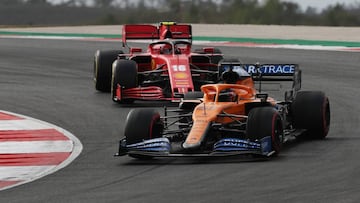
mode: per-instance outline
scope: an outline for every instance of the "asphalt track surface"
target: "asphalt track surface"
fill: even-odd
[[[49,122],[68,130],[80,139],[84,148],[79,157],[66,168],[33,182],[0,192],[0,202],[360,202],[360,196],[360,138],[359,123],[360,73],[359,68],[360,60],[359,53],[353,52],[318,51],[307,51],[283,49],[268,49],[229,47],[222,47],[224,54],[230,56],[237,56],[247,63],[299,63],[303,70],[303,89],[307,90],[312,89],[325,91],[330,98],[332,115],[330,133],[326,140],[308,141],[297,141],[285,147],[279,156],[266,161],[252,161],[244,158],[219,160],[194,158],[186,159],[176,158],[147,161],[137,161],[128,157],[112,158],[117,149],[117,142],[122,136],[126,116],[131,107],[122,107],[113,103],[107,94],[95,92],[92,77],[93,56],[96,49],[111,49],[119,47],[121,43],[55,40],[15,39],[0,39],[0,109],[19,113]],[[151,103],[137,103],[137,107],[152,107]],[[159,109],[164,104],[156,104]]]

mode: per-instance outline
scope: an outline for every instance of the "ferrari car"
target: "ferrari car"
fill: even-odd
[[[135,100],[161,100],[178,101],[188,92],[199,91],[202,84],[217,83],[217,64],[223,57],[220,50],[212,47],[206,47],[192,51],[192,32],[191,25],[185,24],[178,24],[174,22],[162,22],[157,26],[140,24],[123,26],[122,37],[123,47],[129,47],[129,53],[127,54],[120,50],[95,51],[94,72],[95,89],[104,92],[111,92],[112,100],[118,103],[131,103]],[[145,51],[137,47],[131,47],[126,43],[130,40],[151,40]]]
[[[322,91],[300,91],[301,85],[301,70],[297,64],[243,64],[235,61],[229,62],[220,62],[218,74],[222,82],[215,84],[209,84],[201,86],[201,94],[193,93],[184,97],[176,110],[165,108],[162,116],[157,110],[148,108],[132,109],[127,116],[124,133],[124,138],[120,140],[118,156],[127,155],[137,158],[198,156],[202,157],[217,156],[251,155],[263,157],[270,157],[279,153],[283,144],[298,137],[304,137],[312,139],[322,139],[327,136],[330,124],[330,106],[328,97]],[[291,88],[286,91],[284,99],[280,101],[273,98],[263,91],[266,87],[265,82],[278,83],[291,82]]]

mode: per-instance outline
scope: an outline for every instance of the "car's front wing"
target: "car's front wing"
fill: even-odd
[[[132,155],[139,155],[151,157],[208,157],[215,156],[213,157],[226,156],[232,156],[246,154],[253,154],[265,156],[271,156],[274,152],[271,146],[271,137],[265,137],[258,141],[254,142],[246,140],[234,138],[228,138],[222,139],[215,143],[212,151],[204,153],[198,152],[194,153],[190,152],[178,153],[180,152],[172,153],[171,150],[171,144],[168,138],[157,138],[143,141],[138,143],[127,145],[125,139],[120,140],[118,153],[115,154],[115,156]]]

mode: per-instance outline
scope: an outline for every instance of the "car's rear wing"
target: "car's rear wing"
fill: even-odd
[[[244,69],[252,76],[254,80],[271,81],[292,81],[294,80],[294,76],[300,72],[301,72],[298,65],[296,64],[243,64]]]
[[[278,82],[287,81],[292,82],[292,93],[290,94],[294,94],[301,89],[301,71],[298,64],[243,64],[244,69],[251,75],[254,81],[258,81],[260,83],[259,90],[260,92],[262,88],[261,83],[264,81],[271,81]]]
[[[301,89],[301,71],[298,64],[240,64],[242,63],[237,61],[235,62],[229,62],[223,61],[225,62],[220,62],[219,67],[219,76],[221,76],[224,72],[228,71],[232,71],[237,73],[240,77],[249,77],[251,76],[254,81],[258,81],[260,84],[264,81],[271,81],[275,82],[288,81],[292,82],[292,90],[295,92]]]
[[[137,24],[139,25],[123,25],[122,34],[122,39],[123,43],[126,43],[126,40],[131,39],[159,39],[159,34],[158,29],[156,26],[152,25],[143,25]]]
[[[125,47],[127,40],[160,40],[169,38],[172,39],[181,39],[192,40],[192,30],[191,25],[185,24],[177,24],[174,22],[161,22],[158,26],[152,25],[143,24],[127,25],[123,25],[122,34],[122,42]]]

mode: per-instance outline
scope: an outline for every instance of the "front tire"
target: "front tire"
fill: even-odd
[[[116,50],[102,51],[98,50],[95,52],[94,61],[94,75],[95,89],[102,92],[110,92],[111,88],[111,81],[112,63],[117,59],[119,54],[123,54],[124,53],[120,50]]]
[[[126,120],[124,133],[126,140],[127,145],[138,143],[149,139],[162,137],[161,136],[164,126],[160,118],[160,114],[153,109],[132,109],[129,113]],[[149,156],[137,154],[133,154],[129,153],[129,156],[134,158],[146,160],[152,158],[152,156]]]
[[[283,142],[284,137],[283,130],[283,124],[282,119],[278,112],[272,107],[259,107],[253,109],[249,112],[246,129],[247,136],[250,141],[254,141],[262,139],[262,138],[270,136],[272,141],[271,145],[273,151],[277,154],[279,153]]]
[[[153,109],[148,109],[141,108],[137,109],[132,109],[129,113],[126,120],[124,133],[126,140],[127,145],[141,142],[144,140],[161,137],[161,135],[163,128],[163,124],[160,119],[160,115],[157,111]]]
[[[116,91],[119,84],[123,89],[135,88],[137,85],[137,65],[135,61],[129,60],[120,59],[115,61],[114,61],[111,81],[111,96],[114,102],[127,104],[133,102],[133,99],[125,99],[119,100],[115,99],[116,95]]]

